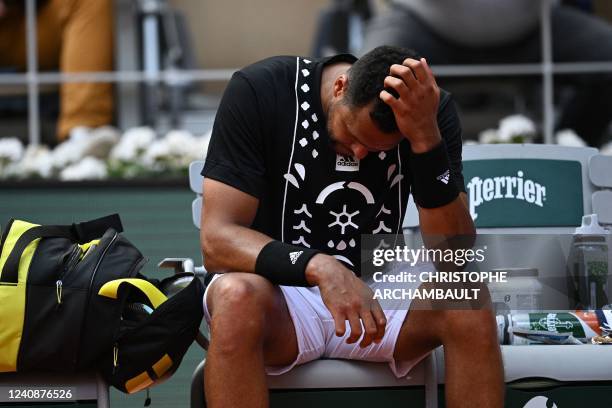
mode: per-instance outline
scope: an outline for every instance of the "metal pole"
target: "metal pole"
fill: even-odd
[[[103,379],[100,374],[96,374],[96,378],[97,400],[97,408],[110,408],[109,393],[108,386]]]
[[[121,83],[144,82],[151,80],[172,84],[179,82],[201,81],[206,82],[227,82],[238,68],[228,68],[224,69],[196,69],[192,70],[174,69],[159,70],[156,74],[143,71],[128,70],[101,72],[41,72],[36,74],[36,84],[51,84],[95,82],[106,83]],[[436,77],[483,77],[506,76],[541,76],[543,71],[541,63],[523,64],[466,65],[433,65],[432,69]],[[553,75],[591,74],[598,73],[612,73],[612,62],[591,62],[561,63],[557,62],[552,64],[551,70]],[[13,85],[28,84],[29,80],[29,73],[0,73],[0,86],[7,84]]]
[[[143,15],[142,27],[143,33],[143,67],[145,74],[148,78],[145,83],[144,114],[145,124],[149,125],[156,128],[157,122],[158,100],[158,83],[157,78],[160,71],[159,29],[158,22],[158,16],[160,12],[160,4],[158,0],[143,0],[141,4]]]
[[[37,37],[36,14],[36,0],[27,0],[26,5],[26,28],[27,50],[28,91],[28,115],[29,143],[37,146],[40,142],[40,129],[39,106],[38,81],[37,74],[38,69],[37,54]]]
[[[96,82],[103,83],[120,83],[145,82],[151,80],[173,83],[191,81],[208,81],[227,82],[238,68],[230,69],[185,70],[164,70],[153,76],[143,71],[121,71],[99,72],[73,72],[69,73],[53,72],[46,72],[38,73],[36,81],[39,84],[51,84]],[[27,84],[29,80],[28,73],[11,73],[9,74],[0,74],[0,86],[6,84],[14,85],[17,84]]]
[[[426,408],[438,408],[438,379],[437,370],[436,353],[437,349],[434,349],[429,356],[425,359],[424,364],[424,373],[425,377],[424,381],[425,385],[425,395],[426,399],[425,404]]]
[[[542,65],[543,97],[543,123],[544,143],[549,144],[554,143],[553,137],[554,129],[554,102],[553,69],[552,46],[551,13],[552,4],[550,0],[541,0],[541,31]]]

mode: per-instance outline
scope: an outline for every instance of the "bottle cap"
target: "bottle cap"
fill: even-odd
[[[582,216],[582,225],[575,229],[575,234],[586,235],[604,235],[609,234],[609,231],[600,226],[598,222],[598,214],[590,214]]]

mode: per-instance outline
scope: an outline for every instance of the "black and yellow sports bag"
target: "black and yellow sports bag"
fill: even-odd
[[[51,371],[71,372],[92,367],[101,353],[105,351],[112,342],[113,333],[105,328],[119,323],[120,306],[95,294],[109,280],[135,276],[145,261],[141,253],[120,234],[122,228],[119,216],[113,215],[92,221],[66,226],[44,226],[18,220],[11,220],[2,234],[0,261],[0,372]]]
[[[0,372],[16,372],[39,371],[71,372],[96,369],[101,371],[109,382],[126,393],[146,388],[174,371],[197,334],[202,317],[202,303],[203,287],[199,279],[194,279],[176,295],[168,297],[160,289],[162,282],[148,279],[139,273],[146,261],[140,251],[123,236],[121,222],[117,214],[78,224],[53,226],[39,225],[12,219],[3,231],[0,243]],[[149,312],[134,315],[134,304]]]

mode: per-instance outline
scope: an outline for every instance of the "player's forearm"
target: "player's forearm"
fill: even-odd
[[[419,215],[420,227],[422,234],[430,234],[451,236],[458,235],[475,235],[475,230],[473,222],[468,210],[465,193],[460,193],[456,199],[445,205],[435,208],[419,208]]]
[[[233,272],[240,272],[255,273],[255,266],[258,255],[267,243],[273,241],[270,237],[249,228],[237,225],[219,227],[211,226],[203,229],[201,233],[202,250],[206,269],[210,272],[220,273]],[[331,270],[338,272],[338,268],[345,269],[334,257],[321,253],[310,259],[304,272],[306,281],[311,285],[320,285],[326,278]]]
[[[449,203],[440,207],[427,209],[425,208],[419,208],[419,215],[422,239],[426,247],[432,249],[436,248],[443,249],[467,249],[473,246],[476,236],[474,225],[467,209],[466,193],[460,193],[456,199]],[[442,270],[453,270],[445,268],[454,267],[449,264],[440,263],[436,266]]]
[[[254,273],[256,260],[263,247],[273,239],[268,236],[247,227],[236,225],[209,225],[202,229],[201,234],[202,251],[204,256],[204,263],[207,270],[211,272],[223,273],[228,272],[243,272]]]

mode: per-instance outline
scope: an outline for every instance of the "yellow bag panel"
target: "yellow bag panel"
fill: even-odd
[[[130,394],[140,391],[152,385],[154,382],[148,374],[147,372],[144,372],[126,382],[125,387],[126,391]]]
[[[2,282],[2,270],[16,243],[23,233],[34,227],[39,226],[38,224],[32,224],[24,221],[14,220],[4,243],[2,247],[2,252],[0,255],[0,282]],[[36,239],[29,244],[24,251],[21,258],[22,261],[27,260],[27,262],[21,262],[19,269],[19,282],[25,282],[27,279],[27,274],[31,260],[40,239]],[[25,264],[27,264],[27,268],[24,268]]]
[[[162,358],[153,365],[153,369],[158,378],[160,378],[171,368],[173,364],[172,360],[168,354],[165,354]]]
[[[14,372],[17,368],[17,358],[23,331],[27,274],[34,254],[40,239],[36,239],[27,246],[22,255],[18,272],[18,284],[3,284],[0,275],[0,372]],[[0,274],[19,237],[25,232],[38,225],[16,220],[12,224],[3,246],[0,256]]]
[[[17,285],[6,285],[0,284],[0,372],[15,372],[17,369],[17,358],[21,340],[24,321],[25,294],[26,284],[21,282]]]

